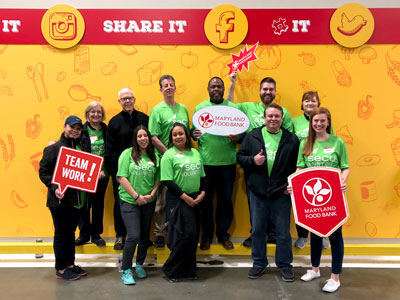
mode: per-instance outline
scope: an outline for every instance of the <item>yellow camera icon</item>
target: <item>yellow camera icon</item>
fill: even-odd
[[[74,40],[77,35],[77,20],[76,16],[72,13],[68,12],[53,12],[49,17],[49,26],[50,24],[49,33],[51,38],[55,40]]]

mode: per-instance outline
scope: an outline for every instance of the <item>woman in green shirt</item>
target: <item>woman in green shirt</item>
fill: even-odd
[[[75,245],[80,246],[90,241],[100,247],[104,247],[106,244],[105,240],[99,235],[103,233],[104,198],[109,179],[109,177],[103,165],[96,193],[86,193],[87,197],[87,204],[83,207],[81,217],[79,223],[80,235],[75,241]],[[90,139],[91,147],[91,153],[104,157],[105,153],[105,146],[107,125],[103,122],[106,117],[104,108],[100,102],[94,101],[89,103],[84,112],[87,121],[84,125],[82,135]]]
[[[203,199],[205,194],[204,187],[204,180],[205,174],[202,159],[198,151],[192,147],[188,129],[182,123],[174,123],[169,138],[169,149],[165,152],[161,161],[161,181],[167,186],[166,199],[168,228],[168,237],[167,244],[171,251],[170,255],[163,267],[163,271],[168,278],[170,282],[177,282],[183,279],[188,279],[193,280],[197,279],[196,268],[196,253],[199,237],[199,209],[198,205]]]
[[[308,91],[303,94],[302,99],[301,110],[303,110],[304,114],[296,118],[292,119],[294,127],[294,132],[301,142],[308,137],[309,129],[309,121],[312,111],[316,108],[320,106],[320,100],[317,91]],[[308,230],[296,225],[296,229],[298,234],[298,239],[295,241],[294,246],[301,249],[304,248],[308,240],[308,236],[309,234]],[[323,241],[323,248],[329,248],[329,240],[325,238]]]
[[[347,189],[347,182],[349,175],[349,164],[347,152],[345,144],[342,139],[331,134],[331,116],[329,110],[322,107],[313,110],[310,116],[309,134],[306,140],[303,140],[300,145],[297,164],[297,170],[310,167],[330,167],[337,168],[341,170],[342,183],[341,188],[344,193]],[[332,259],[332,270],[330,278],[321,290],[327,292],[335,292],[340,286],[339,275],[342,271],[342,267],[344,251],[344,244],[342,234],[342,226],[335,231],[329,237],[331,245]],[[307,271],[301,278],[304,281],[309,281],[320,277],[319,267],[322,250],[322,238],[312,233],[311,234],[311,257],[312,269]]]
[[[123,151],[119,157],[117,177],[120,183],[119,190],[121,213],[128,235],[123,251],[123,255],[122,268],[123,272],[122,279],[124,284],[131,285],[135,284],[132,272],[132,260],[138,244],[138,249],[135,272],[140,279],[147,277],[146,271],[144,270],[143,266],[147,253],[151,224],[156,202],[155,197],[159,184],[159,163],[154,151],[154,148],[151,142],[151,136],[147,128],[140,124],[134,131],[133,136],[133,146]]]

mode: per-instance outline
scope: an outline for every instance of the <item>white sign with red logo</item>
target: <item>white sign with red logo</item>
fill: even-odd
[[[289,186],[292,186],[293,192],[291,196],[294,215],[295,223],[321,237],[327,237],[337,230],[340,226],[346,222],[349,217],[348,207],[345,196],[341,189],[341,172],[339,169],[326,167],[315,167],[302,170],[288,177]]]
[[[86,152],[81,151],[66,147],[61,147],[58,156],[52,180],[52,184],[57,184],[62,194],[64,194],[67,188],[73,188],[84,191],[91,192],[96,192],[103,162],[103,157]]]
[[[193,125],[203,133],[207,133],[220,136],[235,135],[245,132],[249,128],[250,122],[248,117],[243,112],[238,109],[234,107],[223,105],[216,105],[203,108],[199,110],[193,115],[192,119]]]

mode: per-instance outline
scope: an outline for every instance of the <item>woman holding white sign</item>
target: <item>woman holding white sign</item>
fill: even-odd
[[[119,191],[121,213],[128,235],[123,251],[122,271],[123,271],[122,279],[125,285],[131,285],[135,284],[132,271],[132,260],[138,244],[138,250],[136,260],[135,274],[141,279],[148,277],[143,267],[147,252],[151,224],[156,202],[156,194],[159,184],[159,161],[155,154],[154,148],[151,142],[151,135],[147,128],[140,124],[134,131],[133,136],[133,146],[123,151],[119,157],[118,166],[117,178],[120,182]]]
[[[163,266],[163,271],[170,282],[178,282],[183,279],[193,280],[197,279],[196,268],[196,253],[199,236],[199,209],[198,205],[203,199],[205,194],[204,183],[205,174],[202,159],[198,151],[192,147],[188,129],[182,123],[174,123],[169,138],[169,149],[165,152],[161,161],[161,180],[167,187],[166,197],[168,232],[167,246],[171,249],[171,253],[168,259]]]
[[[54,227],[54,239],[53,243],[55,258],[56,278],[67,280],[76,280],[87,274],[85,270],[74,264],[75,260],[75,231],[77,227],[80,216],[80,209],[85,201],[86,193],[73,188],[68,188],[63,195],[58,186],[52,183],[52,179],[60,149],[62,146],[84,151],[90,152],[91,148],[89,140],[81,135],[83,127],[81,119],[75,116],[70,116],[65,120],[64,130],[59,140],[44,149],[43,156],[40,162],[39,177],[48,189],[47,198],[47,204],[52,216]]]
[[[341,169],[342,184],[341,187],[344,193],[347,189],[347,182],[349,175],[349,164],[347,152],[345,144],[341,138],[331,134],[331,116],[329,110],[322,107],[314,109],[310,116],[309,134],[306,140],[303,140],[300,145],[297,164],[297,170],[310,167],[331,167]],[[339,228],[329,236],[332,254],[332,272],[330,278],[321,290],[328,292],[334,292],[338,290],[340,286],[339,275],[342,271],[342,267],[344,252],[344,244],[342,234],[342,227]],[[322,240],[323,238],[311,233],[311,257],[312,269],[307,271],[301,278],[304,281],[310,281],[321,276],[319,268],[322,249]]]

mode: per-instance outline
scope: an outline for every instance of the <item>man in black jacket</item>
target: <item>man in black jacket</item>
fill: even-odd
[[[108,125],[106,140],[105,163],[106,171],[111,175],[113,184],[113,191],[115,200],[114,207],[114,226],[116,234],[116,241],[114,245],[114,250],[122,250],[124,245],[127,232],[121,216],[120,205],[119,190],[118,192],[119,183],[116,178],[116,176],[118,169],[118,160],[121,153],[126,149],[132,146],[133,132],[138,125],[143,125],[147,127],[149,118],[147,115],[134,109],[135,99],[133,92],[130,88],[124,86],[118,93],[118,101],[122,108],[122,111],[111,119]]]
[[[291,264],[293,259],[290,231],[290,220],[291,202],[287,190],[287,177],[295,171],[299,144],[298,137],[285,129],[281,128],[283,111],[279,105],[272,103],[264,110],[265,126],[255,129],[247,134],[237,154],[237,162],[243,167],[250,201],[252,228],[252,253],[253,265],[248,274],[248,278],[255,279],[261,276],[268,264],[266,253],[267,220],[271,216],[276,230],[276,252],[275,261],[281,272],[283,281],[293,281],[294,277]]]

